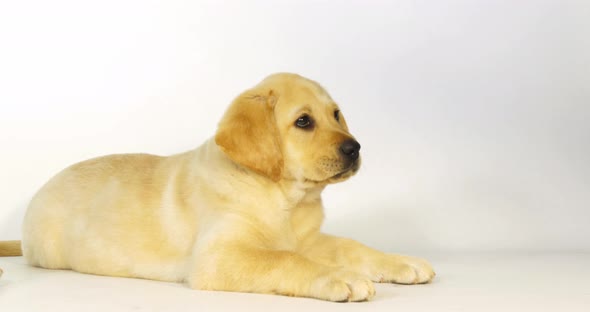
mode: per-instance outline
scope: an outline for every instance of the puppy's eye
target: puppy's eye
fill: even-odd
[[[339,122],[340,120],[340,112],[339,110],[335,110],[334,112],[334,116],[335,120]]]
[[[300,128],[308,128],[312,125],[312,121],[310,116],[306,115],[303,115],[297,119],[295,123],[296,126]]]

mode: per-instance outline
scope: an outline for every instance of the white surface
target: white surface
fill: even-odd
[[[232,98],[273,71],[294,71],[322,82],[340,104],[352,130],[361,143],[364,164],[359,175],[344,184],[328,188],[326,198],[328,232],[353,237],[378,248],[405,252],[413,250],[545,250],[589,250],[590,146],[590,1],[548,0],[498,1],[449,0],[433,1],[179,1],[115,1],[19,0],[0,3],[0,239],[20,239],[20,225],[26,206],[33,193],[56,172],[77,161],[104,154],[128,152],[175,153],[194,148],[214,133],[217,121]]]
[[[372,301],[360,303],[332,303],[311,299],[252,294],[194,291],[184,285],[143,280],[93,276],[67,271],[53,271],[28,267],[22,257],[0,258],[0,267],[5,268],[5,274],[0,281],[0,306],[3,311],[19,312],[32,311],[87,311],[299,311],[520,311],[564,311],[573,312],[590,310],[590,286],[589,253],[556,254],[538,253],[529,255],[505,254],[441,254],[430,257],[439,275],[432,284],[407,286],[383,284],[376,284],[377,295]]]

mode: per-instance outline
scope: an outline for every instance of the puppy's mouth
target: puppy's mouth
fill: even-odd
[[[351,177],[360,169],[361,161],[360,157],[352,161],[348,161],[344,160],[325,157],[320,159],[316,171],[319,176],[315,179],[310,177],[306,177],[305,180],[311,182],[327,184],[341,182]]]
[[[329,178],[328,180],[338,180],[345,179],[353,175],[357,172],[360,167],[360,159],[358,159],[353,162],[346,168],[345,169]]]

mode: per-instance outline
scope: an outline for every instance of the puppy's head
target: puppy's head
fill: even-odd
[[[255,87],[239,95],[230,106],[221,121],[215,139],[218,146],[235,162],[277,181],[284,179],[312,182],[323,184],[343,181],[357,172],[360,166],[360,145],[349,132],[345,119],[337,105],[318,83],[295,74],[280,73],[269,76]]]

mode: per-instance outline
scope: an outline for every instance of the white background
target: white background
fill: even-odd
[[[127,152],[170,154],[194,148],[214,133],[217,122],[233,97],[274,71],[293,71],[321,82],[341,106],[351,129],[361,143],[364,165],[358,177],[326,189],[326,231],[355,238],[376,247],[391,251],[436,250],[590,250],[590,1],[230,1],[17,1],[0,2],[0,239],[20,239],[20,225],[28,200],[47,179],[69,164],[98,155]]]

